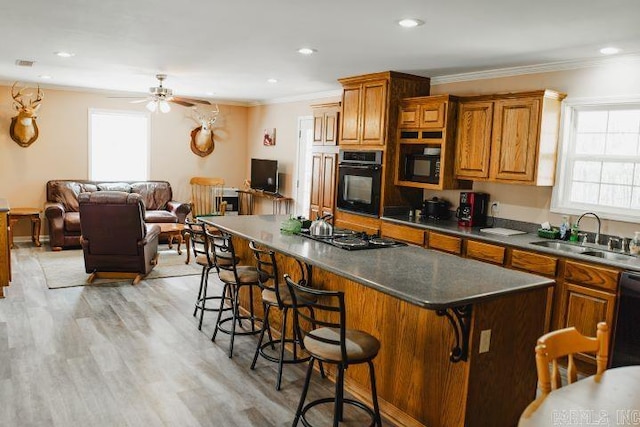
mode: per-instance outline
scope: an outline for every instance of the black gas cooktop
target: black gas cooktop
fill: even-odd
[[[363,232],[358,232],[351,230],[338,228],[334,228],[332,236],[314,236],[310,235],[308,230],[301,230],[300,235],[314,240],[319,241],[347,250],[353,250],[376,249],[403,246],[407,244],[395,240],[375,235],[369,235]]]

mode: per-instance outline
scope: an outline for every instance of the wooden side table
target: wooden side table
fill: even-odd
[[[22,219],[29,219],[31,222],[31,233],[32,242],[38,247],[42,246],[39,239],[41,224],[40,214],[41,210],[37,208],[11,208],[9,212],[9,231],[11,248],[15,247],[13,239],[13,229],[15,224]]]
[[[182,254],[181,245],[184,241],[187,251],[187,259],[185,263],[188,264],[190,260],[190,242],[189,235],[184,233],[184,224],[178,223],[156,223],[156,225],[160,226],[161,236],[166,236],[168,240],[168,245],[169,249],[172,249],[174,240],[178,241],[177,242],[177,252],[180,256]]]

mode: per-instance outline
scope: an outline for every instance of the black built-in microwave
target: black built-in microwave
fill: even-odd
[[[410,181],[434,184],[438,184],[440,177],[440,154],[433,155],[429,154],[408,154],[405,156],[404,169],[404,174],[405,180]]]

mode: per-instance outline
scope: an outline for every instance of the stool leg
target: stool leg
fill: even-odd
[[[205,310],[207,294],[209,273],[209,269],[207,267],[206,269],[206,273],[203,269],[204,277],[204,285],[202,291],[202,299],[199,324],[198,329],[199,330],[203,329],[202,328],[203,318]]]
[[[283,365],[285,344],[286,334],[286,329],[288,314],[288,308],[284,306],[283,311],[282,324],[281,331],[280,350],[278,366],[278,375],[277,379],[276,390],[280,391]],[[295,349],[295,342],[294,347]]]
[[[380,427],[382,426],[381,417],[378,403],[377,394],[375,375],[374,366],[372,361],[368,361],[369,368],[370,372],[370,376],[372,395],[372,400],[374,407],[374,411],[376,419],[375,420],[376,425]]]
[[[315,360],[312,356],[309,361],[308,367],[302,392],[298,407],[297,408],[295,417],[293,422],[292,427],[296,427],[300,418],[308,390]]]
[[[229,358],[232,358],[233,353],[233,349],[235,334],[236,325],[238,324],[239,308],[239,296],[240,290],[238,285],[233,294],[232,310],[232,314],[233,318],[231,324],[232,322],[232,327],[230,332],[230,343],[228,355]]]
[[[265,332],[265,330],[269,328],[269,323],[268,316],[271,306],[265,303],[263,303],[264,320],[263,323],[259,339],[254,356],[250,369],[251,367],[252,371],[255,367],[259,354],[260,348],[262,344]]]
[[[338,427],[340,422],[343,420],[343,398],[344,386],[343,388],[344,380],[344,368],[342,364],[337,365],[337,372],[335,397],[334,412],[334,422],[333,426]]]
[[[195,308],[194,309],[193,316],[195,317],[197,313],[198,307],[199,302],[202,296],[202,292],[203,288],[204,278],[206,267],[203,267],[203,269],[201,275],[200,285],[197,299]]]
[[[220,305],[216,322],[216,324],[212,337],[211,342],[215,342],[216,337],[219,327],[223,310],[225,301],[225,298],[221,298],[220,303]],[[223,287],[223,291],[222,294],[225,295],[230,291],[229,288],[229,284],[225,283]]]

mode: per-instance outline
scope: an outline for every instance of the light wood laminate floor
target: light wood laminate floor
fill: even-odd
[[[137,287],[126,284],[79,287],[49,290],[35,253],[49,248],[36,248],[22,242],[12,253],[13,281],[5,290],[6,299],[0,299],[0,426],[291,426],[303,382],[306,365],[285,366],[282,391],[275,391],[276,365],[261,359],[253,372],[249,368],[258,337],[236,337],[233,360],[227,357],[228,336],[221,334],[214,344],[210,340],[216,314],[206,313],[202,332],[198,331],[196,318],[192,317],[200,276],[190,276],[142,281]],[[309,397],[333,396],[333,383],[314,374]],[[332,406],[327,406],[314,415],[321,425],[331,425]],[[352,421],[344,425],[363,425],[363,418],[347,412]],[[216,283],[216,275],[212,273],[210,283]]]

